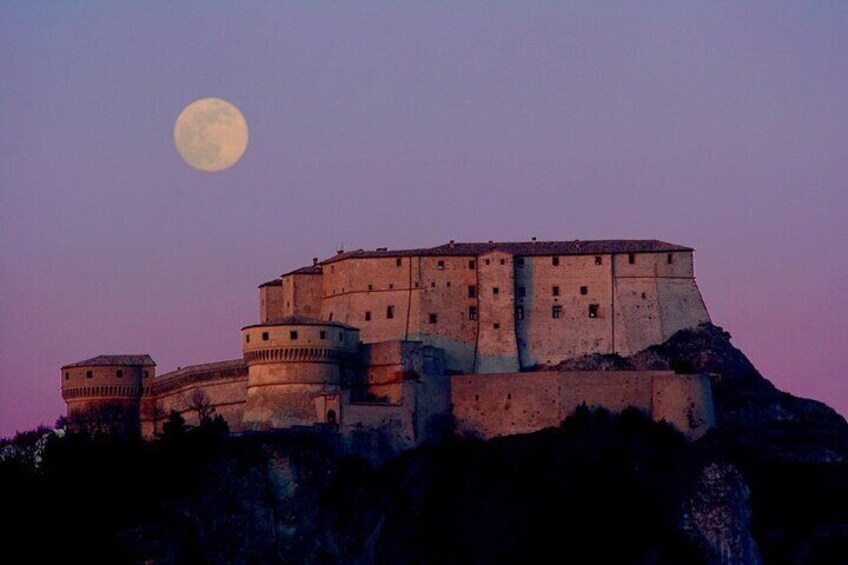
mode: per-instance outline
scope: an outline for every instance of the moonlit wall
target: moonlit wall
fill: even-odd
[[[696,275],[712,315],[770,380],[794,393],[823,400],[848,414],[848,340],[848,4],[835,2],[669,3],[429,3],[397,5],[386,3],[59,3],[6,1],[0,9],[0,436],[55,419],[62,411],[58,367],[100,353],[149,353],[166,369],[239,356],[239,327],[257,320],[256,284],[339,248],[435,245],[449,240],[657,238],[696,247]],[[250,146],[239,164],[221,173],[205,174],[187,167],[172,147],[173,122],[186,103],[211,95],[238,104],[250,124]]]

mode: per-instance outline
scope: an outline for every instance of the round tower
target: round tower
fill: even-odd
[[[338,408],[326,409],[328,397],[338,397],[343,369],[349,364],[359,347],[359,330],[345,324],[291,315],[273,322],[242,327],[242,343],[245,361],[248,366],[248,382],[243,424],[248,429],[283,428],[338,420]]]
[[[142,396],[148,383],[155,375],[155,363],[149,355],[103,355],[64,366],[61,370],[62,395],[67,405],[67,416],[71,427],[126,436],[134,436],[140,434],[140,412]]]

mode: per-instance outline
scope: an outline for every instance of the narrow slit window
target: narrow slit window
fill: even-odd
[[[468,319],[471,320],[477,320],[478,314],[477,307],[475,306],[469,306],[468,311]]]
[[[468,286],[468,298],[476,298],[477,294],[476,290],[476,286],[472,285]]]
[[[386,311],[386,315],[387,319],[392,319],[394,318],[395,308],[393,305],[388,305]]]
[[[398,266],[398,267],[402,265],[402,259],[400,258],[396,258],[396,266]]]
[[[667,253],[667,264],[672,264],[673,262],[673,254],[669,253],[668,255]]]
[[[245,334],[245,341],[246,343],[250,343],[250,334],[248,333],[249,334]]]
[[[552,296],[556,297],[560,296],[560,287],[555,285],[555,286],[552,287]]]
[[[635,254],[633,253],[629,253],[628,256],[628,263],[631,264],[635,264]]]
[[[371,311],[366,311],[364,317],[365,321],[370,321],[371,319]]]
[[[552,318],[555,319],[560,319],[562,316],[562,306],[560,305],[554,305],[552,308]]]
[[[70,376],[69,372],[65,372],[64,375],[64,377],[66,381],[69,380]]]
[[[590,318],[598,318],[599,316],[599,305],[595,304],[591,304],[590,306],[589,304],[589,312],[588,314]]]

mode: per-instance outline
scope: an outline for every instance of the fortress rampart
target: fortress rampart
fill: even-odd
[[[452,417],[459,431],[487,438],[555,426],[581,403],[617,411],[633,405],[659,420],[666,420],[693,439],[701,436],[714,422],[708,377],[657,372],[564,372],[550,370],[561,361],[599,352],[629,355],[670,338],[676,331],[710,321],[695,280],[691,248],[652,240],[629,240],[528,242],[449,243],[435,248],[392,250],[385,248],[344,252],[287,273],[259,286],[259,323],[241,328],[242,359],[186,367],[157,377],[153,360],[147,355],[101,356],[63,367],[62,390],[72,420],[105,413],[124,430],[154,437],[171,411],[180,412],[191,425],[214,413],[225,418],[233,432],[321,425],[336,428],[349,442],[404,449],[436,436]]]

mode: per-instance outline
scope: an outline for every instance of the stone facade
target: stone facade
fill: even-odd
[[[628,355],[668,339],[674,332],[710,321],[695,280],[691,248],[655,241],[450,243],[434,248],[390,251],[386,248],[345,252],[287,273],[259,286],[259,323],[242,328],[243,359],[189,367],[156,377],[150,356],[103,356],[63,367],[62,389],[71,418],[103,410],[125,415],[124,426],[153,438],[172,409],[182,413],[192,425],[211,412],[223,416],[235,432],[330,424],[352,443],[379,442],[400,449],[420,444],[452,417],[460,431],[487,437],[530,431],[558,423],[582,402],[618,410],[631,405],[672,423],[692,438],[701,436],[713,423],[711,392],[707,378],[655,372],[563,372],[539,370],[582,355],[601,352]]]

